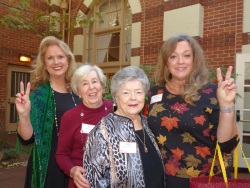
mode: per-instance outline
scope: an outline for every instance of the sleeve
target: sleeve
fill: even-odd
[[[26,140],[25,140],[20,136],[18,132],[17,133],[18,138],[20,142],[20,143],[24,145],[28,145],[33,144],[35,140],[34,133],[32,135],[30,139]]]
[[[100,129],[97,128],[100,126],[96,126],[91,132],[88,136],[86,142],[84,155],[83,159],[84,169],[86,169],[85,178],[89,181],[90,185],[90,187],[94,187],[103,188],[110,187],[110,170],[109,151],[108,144],[107,142],[101,133]]]
[[[73,147],[74,131],[73,126],[69,126],[67,125],[72,124],[71,119],[72,118],[69,118],[73,116],[66,112],[62,117],[61,119],[60,130],[58,138],[58,145],[56,153],[56,161],[60,169],[62,169],[64,173],[70,176],[70,169],[75,166],[71,159],[72,145]]]
[[[235,149],[238,144],[239,140],[239,138],[238,133],[236,136],[229,140],[225,142],[221,143],[219,143],[220,149],[221,147],[222,152],[224,152],[228,154],[232,153],[234,149]]]

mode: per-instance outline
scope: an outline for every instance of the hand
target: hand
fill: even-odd
[[[217,74],[218,88],[217,93],[217,97],[220,107],[228,107],[233,105],[234,104],[234,100],[236,95],[236,87],[235,83],[234,78],[231,78],[231,75],[233,67],[231,66],[229,66],[226,73],[224,81],[223,79],[220,68],[217,68],[216,72]]]
[[[31,107],[30,98],[29,100],[30,90],[30,83],[27,83],[26,91],[24,91],[24,84],[21,80],[20,85],[20,93],[18,93],[16,94],[16,98],[15,103],[17,111],[20,117],[21,116],[28,116],[30,112]]]
[[[83,175],[86,171],[83,167],[77,166],[73,167],[70,171],[70,173],[71,179],[72,177],[75,184],[78,188],[90,188],[90,187],[89,183],[87,179],[85,179]]]

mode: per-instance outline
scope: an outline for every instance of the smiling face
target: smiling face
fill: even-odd
[[[131,80],[122,85],[118,90],[115,97],[117,105],[117,111],[116,111],[119,115],[127,117],[131,119],[135,119],[133,118],[138,115],[144,106],[145,96],[145,94],[143,86],[141,82],[137,80]]]
[[[82,99],[85,106],[89,107],[90,108],[97,108],[101,106],[102,104],[102,96],[103,88],[100,80],[96,72],[97,71],[91,70],[84,80],[81,81],[78,86],[78,93]]]
[[[64,52],[58,45],[54,44],[49,46],[48,47],[45,53],[44,58],[45,63],[44,65],[46,69],[49,73],[50,74],[50,78],[55,78],[62,77],[64,78],[69,66],[68,58],[66,54]]]
[[[192,49],[190,45],[187,41],[180,41],[182,42],[178,42],[176,48],[173,53],[169,56],[167,63],[167,64],[172,76],[172,80],[184,82],[187,79],[191,72],[193,68],[193,59],[194,61],[193,53]]]

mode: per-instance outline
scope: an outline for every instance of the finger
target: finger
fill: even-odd
[[[24,94],[24,84],[22,80],[20,83],[20,93],[23,94]]]
[[[221,70],[222,69],[218,68],[216,70],[217,81],[220,82],[224,81],[223,80],[222,73],[221,75]]]
[[[234,68],[231,66],[229,66],[226,73],[225,78],[225,80],[229,80],[231,77],[232,69]]]
[[[30,93],[30,82],[28,82],[27,85],[25,95],[29,95]]]

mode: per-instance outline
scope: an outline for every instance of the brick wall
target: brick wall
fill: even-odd
[[[235,54],[241,52],[242,45],[250,44],[250,36],[242,31],[243,15],[243,0],[196,0],[192,1],[188,0],[170,0],[166,1],[162,0],[140,0],[141,4],[142,12],[133,15],[133,22],[141,21],[141,47],[132,50],[132,55],[139,55],[141,64],[146,65],[156,65],[159,50],[162,44],[163,36],[163,19],[164,11],[172,10],[199,3],[204,7],[204,18],[203,37],[195,37],[203,46],[210,68],[211,69],[219,66],[224,67],[235,64]],[[36,55],[39,43],[41,39],[32,32],[7,30],[0,26],[0,112],[0,134],[4,125],[7,75],[7,64],[20,64],[17,59],[19,53],[23,53]],[[51,11],[49,6],[42,0],[33,0],[32,8],[25,14],[28,16],[34,16],[32,11],[39,10],[49,12]],[[74,20],[79,9],[87,14],[88,10],[83,4],[83,0],[72,0],[71,20]],[[1,0],[0,7],[0,16],[6,15],[8,6],[15,1],[5,0]],[[82,29],[78,29],[72,30],[69,38],[70,46],[73,51],[73,38],[75,34],[82,33]],[[53,10],[59,10],[58,7],[53,7]],[[40,31],[43,32],[43,26],[40,26]],[[67,38],[67,33],[64,37]]]
[[[7,75],[7,68],[8,64],[12,64],[24,66],[29,66],[29,64],[23,64],[18,61],[18,56],[20,53],[24,54],[33,55],[37,55],[38,48],[41,38],[37,36],[34,32],[30,31],[25,31],[6,29],[0,25],[0,83],[0,133],[4,132],[5,120],[5,107],[6,103]],[[38,0],[33,0],[32,4],[32,8],[25,12],[25,16],[31,18],[35,16],[34,11],[48,11],[49,7],[42,1]],[[8,8],[16,1],[5,0],[1,0],[0,7],[0,18],[8,13]],[[39,29],[40,34],[44,31],[41,25]]]
[[[206,54],[207,59],[211,68],[215,68],[219,66],[222,67],[227,67],[230,65],[235,65],[235,54],[241,52],[242,44],[243,46],[242,39],[242,35],[243,13],[243,0],[218,1],[212,1],[206,0],[208,1],[204,1],[204,26],[203,47]]]

